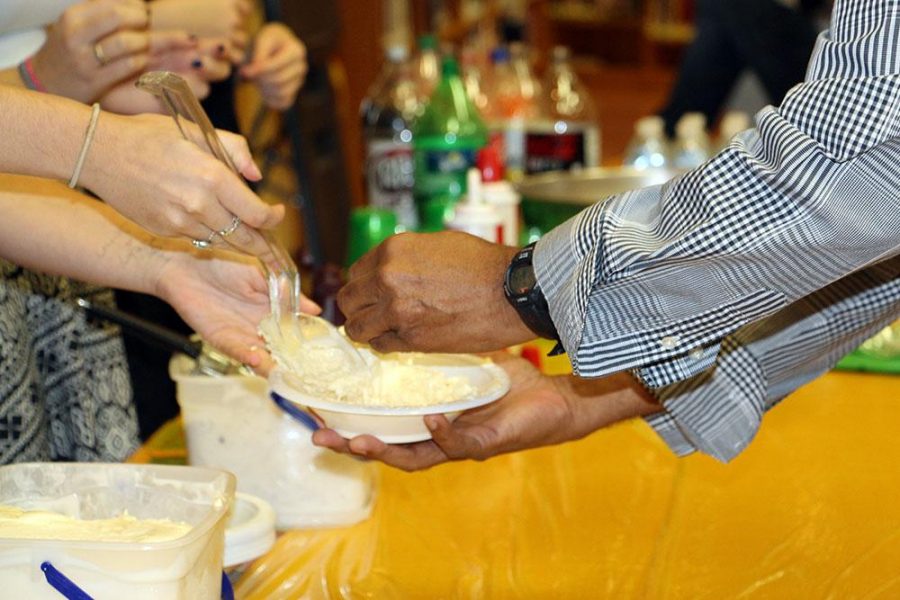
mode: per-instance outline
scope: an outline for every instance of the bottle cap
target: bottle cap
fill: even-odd
[[[648,139],[662,136],[664,132],[664,120],[659,116],[654,115],[640,118],[635,125],[635,131],[638,136],[644,139]]]
[[[481,173],[482,181],[486,183],[500,181],[504,178],[504,168],[502,152],[498,144],[489,142],[487,146],[480,150],[477,156],[476,163]]]
[[[721,137],[726,140],[729,140],[739,133],[752,127],[750,118],[744,111],[729,111],[723,117],[720,126]]]
[[[703,113],[695,112],[690,112],[684,114],[679,120],[676,125],[676,133],[678,137],[690,137],[705,133],[706,119]]]
[[[498,46],[492,50],[490,56],[491,62],[495,64],[504,62],[508,62],[510,58],[510,54],[508,49],[503,46]]]
[[[555,63],[563,63],[568,61],[570,57],[570,51],[568,47],[559,45],[553,47],[552,52],[552,61]]]
[[[459,77],[459,65],[454,57],[449,55],[444,57],[442,61],[441,72],[443,77]]]
[[[389,45],[386,50],[386,55],[389,61],[395,63],[401,63],[406,61],[409,57],[409,52],[406,46],[397,44],[399,45]]]
[[[437,37],[433,34],[426,34],[419,37],[419,48],[422,50],[435,50],[437,47]]]

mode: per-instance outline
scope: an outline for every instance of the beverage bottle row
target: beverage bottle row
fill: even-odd
[[[552,62],[542,83],[532,72],[526,47],[521,44],[497,47],[490,53],[490,63],[471,47],[462,49],[460,65],[451,55],[440,59],[434,37],[421,38],[419,52],[413,60],[402,43],[387,46],[384,67],[363,102],[361,109],[366,150],[366,178],[370,205],[395,210],[404,229],[437,230],[452,216],[453,206],[466,192],[467,170],[476,165],[479,150],[488,145],[501,155],[505,177],[513,182],[528,174],[594,166],[600,162],[599,129],[593,102],[570,65],[568,50],[561,47],[554,49]]]
[[[659,116],[644,116],[636,122],[633,136],[625,152],[624,164],[638,168],[657,168],[670,167],[682,170],[692,169],[698,167],[711,157],[713,153],[722,149],[731,141],[734,136],[751,127],[750,120],[746,113],[739,111],[730,111],[723,116],[719,129],[719,139],[714,145],[706,131],[706,118],[702,113],[690,112],[683,115],[676,124],[676,137],[671,143],[665,135],[663,118]]]

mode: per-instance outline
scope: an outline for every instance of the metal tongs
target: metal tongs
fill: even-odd
[[[313,344],[338,349],[354,364],[361,368],[365,366],[365,362],[352,344],[338,332],[334,326],[325,319],[300,313],[301,284],[298,270],[289,254],[273,235],[271,231],[261,230],[268,248],[268,255],[259,257],[266,273],[271,311],[279,334],[284,338],[286,333]],[[239,173],[224,147],[214,127],[187,82],[177,74],[165,71],[156,71],[143,74],[136,83],[137,87],[159,98],[173,118],[183,137],[187,140],[200,144],[198,137],[202,137],[208,150],[240,177]],[[289,333],[282,329],[284,311],[282,302],[285,289],[288,295],[288,310],[292,327]],[[194,131],[191,125],[196,126],[200,131]]]

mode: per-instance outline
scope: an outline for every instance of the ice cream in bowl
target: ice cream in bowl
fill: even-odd
[[[453,421],[462,411],[487,404],[503,396],[509,390],[509,380],[504,371],[489,359],[467,354],[379,353],[365,345],[350,342],[361,360],[347,354],[346,348],[317,337],[314,328],[280,327],[270,317],[261,323],[260,330],[277,365],[269,377],[270,390],[277,400],[284,400],[314,415],[328,427],[347,438],[368,433],[387,443],[407,443],[429,439],[431,435],[424,423],[424,415],[442,414]]]

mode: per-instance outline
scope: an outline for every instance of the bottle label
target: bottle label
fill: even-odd
[[[438,196],[456,199],[465,194],[466,176],[468,169],[476,164],[477,149],[454,149],[452,150],[421,150],[415,153],[415,193],[418,198],[425,199]]]
[[[413,198],[413,157],[411,144],[386,140],[371,140],[367,146],[366,176],[368,188],[369,203],[375,207],[392,209],[397,214],[399,223],[409,230],[416,227],[416,213]]]
[[[525,136],[526,154],[525,166],[527,174],[532,174],[550,171],[565,170],[586,166],[586,137],[583,131],[559,134],[553,133],[538,133],[530,132]]]

